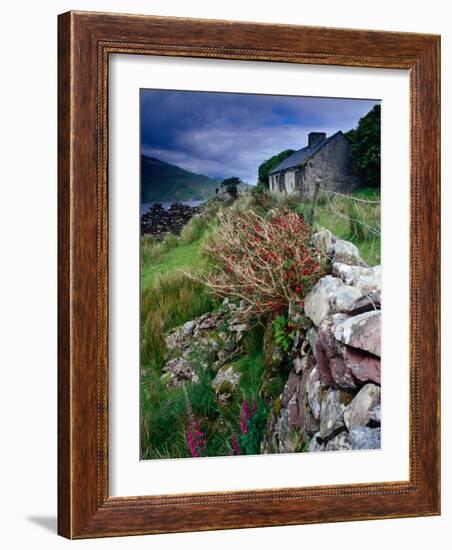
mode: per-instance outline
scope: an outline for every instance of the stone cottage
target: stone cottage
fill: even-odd
[[[355,181],[350,172],[350,143],[340,130],[328,138],[324,132],[312,132],[308,134],[308,145],[289,156],[269,172],[269,191],[284,193],[290,195],[299,195],[303,197],[311,197],[314,191],[315,183],[319,181],[321,189],[343,192],[350,191],[355,185]]]

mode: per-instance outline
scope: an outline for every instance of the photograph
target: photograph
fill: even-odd
[[[365,450],[379,450],[381,446],[381,222],[381,100],[374,98],[311,97],[141,88],[140,101],[140,229],[140,460],[214,457]]]
[[[3,135],[1,229],[2,394],[2,548],[15,549],[144,550],[292,550],[380,550],[401,544],[410,550],[452,547],[452,405],[452,369],[446,363],[452,352],[449,270],[452,265],[452,153],[452,113],[448,90],[452,81],[452,31],[448,2],[400,2],[324,1],[307,5],[291,0],[276,2],[134,1],[51,0],[3,3],[4,85],[0,87]]]

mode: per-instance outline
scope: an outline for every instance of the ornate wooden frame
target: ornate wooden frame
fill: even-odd
[[[65,537],[76,538],[186,531],[434,515],[440,512],[440,330],[440,140],[440,37],[432,35],[278,25],[82,12],[69,12],[59,16],[59,134],[58,138],[59,162],[59,248],[58,390],[59,408],[58,532]],[[108,227],[107,120],[108,60],[111,53],[179,56],[409,69],[410,75],[411,129],[410,327],[410,481],[385,483],[142,497],[108,497]]]

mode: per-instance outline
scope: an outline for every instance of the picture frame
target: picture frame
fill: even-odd
[[[440,109],[440,37],[435,35],[280,25],[70,11],[59,16],[58,61],[58,301],[58,534],[72,539],[81,538],[252,527],[436,515],[440,513]],[[109,460],[109,322],[108,108],[109,56],[113,54],[207,58],[408,70],[410,75],[410,383],[410,423],[409,480],[378,483],[145,496],[109,496],[108,470]]]

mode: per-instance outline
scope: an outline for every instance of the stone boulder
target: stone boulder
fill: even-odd
[[[344,346],[344,351],[343,355],[345,364],[353,376],[358,382],[363,383],[371,381],[380,384],[381,382],[381,361],[379,357],[370,354],[361,350]]]
[[[220,405],[225,406],[229,404],[234,394],[237,390],[239,382],[241,377],[241,373],[235,369],[235,365],[230,365],[226,364],[220,368],[213,381],[212,382],[212,386],[215,392],[218,401]]]
[[[304,439],[307,440],[315,433],[319,430],[319,426],[320,410],[318,412],[317,418],[311,407],[309,392],[310,390],[310,379],[315,386],[315,375],[311,380],[311,375],[314,369],[312,368],[304,371],[299,387],[298,400],[298,424],[300,432]],[[311,400],[314,404],[315,400],[322,397],[318,394],[315,398],[311,392]],[[320,386],[317,387],[318,392],[322,392]],[[313,393],[316,393],[315,388]]]
[[[365,294],[361,297],[356,300],[348,309],[347,313],[352,316],[360,314],[368,311],[381,310],[381,297],[380,292],[376,291],[369,294]]]
[[[330,316],[325,317],[322,321],[317,332],[317,338],[315,342],[314,354],[317,364],[321,381],[323,385],[330,385],[333,381],[330,364],[331,359],[337,354],[337,349],[338,343],[334,335],[335,329],[349,317],[343,314],[335,314]]]
[[[324,318],[330,315],[340,313],[346,313],[349,309],[358,299],[362,297],[362,291],[358,288],[348,285],[344,285],[343,281],[339,278],[328,275],[318,281],[306,296],[304,302],[304,308],[306,316],[311,319],[316,326],[319,326]]]
[[[353,450],[360,450],[381,449],[381,428],[376,428],[360,427],[354,429],[349,432],[349,436],[351,444]]]
[[[346,264],[352,266],[358,266],[367,267],[367,265],[364,261],[360,256],[358,248],[352,243],[348,241],[342,240],[337,240],[334,244],[333,257],[333,263],[339,263]]]
[[[341,279],[331,276],[326,276],[319,280],[306,296],[304,302],[305,315],[312,320],[315,325],[319,326],[324,317],[332,313],[331,299],[342,285]]]
[[[282,407],[285,408],[288,404],[292,397],[298,393],[301,380],[301,378],[293,369],[290,373],[286,383],[283,390],[282,397]]]
[[[178,357],[170,360],[166,363],[162,370],[166,373],[165,378],[169,387],[180,387],[184,382],[189,381],[196,383],[200,380],[199,379],[192,366],[184,357]]]
[[[317,251],[329,257],[334,251],[334,246],[337,240],[337,238],[327,229],[323,229],[313,235],[311,239],[311,243]]]
[[[277,423],[277,429],[278,447],[279,453],[291,453],[296,451],[298,440],[294,435],[296,433],[298,425],[298,407],[297,396],[293,395],[285,408],[281,410],[281,414]]]
[[[308,451],[311,452],[318,452],[325,451],[325,445],[320,437],[320,433],[316,433],[311,439],[309,443]]]
[[[330,299],[331,308],[334,313],[349,313],[349,311],[356,302],[361,299],[363,295],[362,290],[356,287],[348,285],[342,285]]]
[[[324,391],[324,387],[321,383],[318,368],[314,367],[309,374],[307,382],[307,397],[309,406],[312,414],[315,420],[320,421],[320,414],[322,398]]]
[[[351,450],[352,446],[348,432],[343,431],[327,442],[325,447],[325,451],[344,451]]]
[[[341,388],[351,389],[353,390],[357,388],[357,385],[354,378],[352,369],[348,366],[343,358],[338,356],[339,357],[333,357],[330,359],[329,366],[332,377],[337,386]]]
[[[339,262],[334,262],[332,270],[332,275],[342,280],[345,284],[359,288],[365,293],[368,294],[376,292],[381,292],[381,266],[379,265],[371,268],[367,267],[354,266]]]
[[[316,361],[317,366],[321,383],[325,386],[330,385],[333,381],[333,379],[329,364],[330,358],[324,346],[319,339],[316,343],[315,353]]]
[[[346,407],[343,415],[345,424],[349,431],[361,427],[366,427],[380,415],[379,411],[381,394],[380,387],[374,384],[369,383],[364,386]],[[378,406],[378,412],[374,411]]]
[[[243,321],[243,312],[246,304],[237,305],[225,300],[221,309],[215,312],[208,312],[195,319],[189,321],[174,329],[165,337],[167,366],[166,372],[171,372],[179,369],[182,373],[187,370],[187,365],[195,364],[197,368],[209,369],[215,372],[226,363],[230,363],[241,355],[243,351],[243,340],[249,329],[248,324]],[[183,378],[184,374],[176,374],[176,378]],[[170,385],[174,385],[173,377],[170,378]]]
[[[336,339],[345,344],[352,347],[367,351],[374,355],[380,356],[381,352],[380,347],[380,330],[381,326],[380,311],[371,311],[347,319],[336,327],[334,334]]]
[[[319,435],[323,440],[342,430],[345,428],[344,416],[344,412],[347,406],[352,399],[352,395],[342,390],[330,389],[324,394],[322,401],[320,415],[320,426]]]

